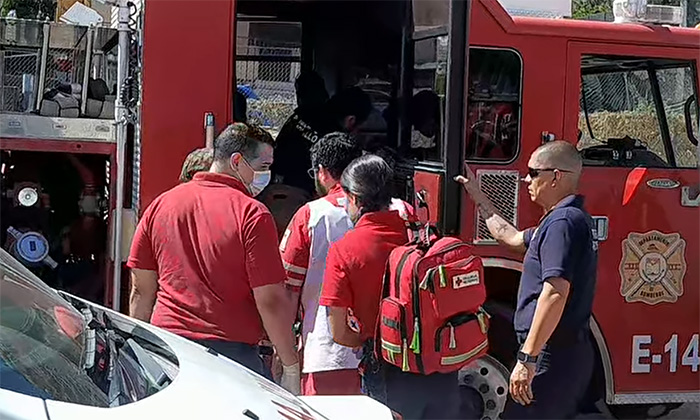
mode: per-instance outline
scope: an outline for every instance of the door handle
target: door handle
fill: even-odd
[[[593,222],[592,233],[594,241],[600,242],[605,241],[608,237],[609,224],[609,220],[607,216],[592,216]]]
[[[681,190],[681,205],[685,207],[700,207],[700,184],[695,186],[683,186]]]
[[[428,208],[427,199],[427,192],[423,189],[419,190],[421,191],[416,192],[416,199],[419,208]]]

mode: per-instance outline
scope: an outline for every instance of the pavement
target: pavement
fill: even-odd
[[[700,403],[687,403],[658,419],[691,420],[695,420],[700,419]],[[614,418],[600,413],[593,414],[589,414],[576,416],[575,419],[586,419],[591,420],[595,419],[599,420],[606,419],[612,419]]]
[[[663,419],[700,419],[700,403],[686,403],[677,409],[673,411],[666,416],[663,417]]]

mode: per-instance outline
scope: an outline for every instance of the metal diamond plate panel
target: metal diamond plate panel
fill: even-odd
[[[498,210],[499,214],[514,225],[517,225],[517,201],[519,189],[520,177],[518,171],[500,170],[481,170],[477,172],[477,178],[481,189],[484,193],[492,202]],[[479,212],[477,212],[476,218],[476,228],[474,242],[478,244],[496,244],[497,242],[490,233],[483,218]]]
[[[613,400],[613,404],[654,404],[677,403],[700,402],[700,392],[670,392],[666,393],[649,393],[627,394],[615,394]]]

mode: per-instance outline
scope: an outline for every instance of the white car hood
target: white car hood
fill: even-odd
[[[209,353],[205,347],[146,323],[131,319],[108,309],[92,304],[90,305],[108,313],[120,328],[127,330],[135,324],[152,332],[168,344],[179,359],[179,372],[172,384],[155,394],[136,402],[113,408],[102,408],[78,405],[55,401],[46,401],[47,413],[51,420],[70,420],[96,418],[101,420],[118,419],[152,419],[165,418],[208,419],[298,419],[302,420],[359,418],[392,419],[391,411],[385,406],[365,396],[347,397],[307,397],[300,400],[282,388],[225,357]]]

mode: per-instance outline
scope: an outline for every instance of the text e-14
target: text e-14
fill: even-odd
[[[651,373],[651,365],[657,365],[662,363],[666,354],[668,354],[668,366],[669,372],[673,373],[677,372],[679,365],[679,361],[681,366],[689,366],[692,372],[697,372],[700,365],[700,341],[699,334],[692,335],[679,360],[679,340],[677,334],[673,334],[665,344],[663,354],[652,354],[651,349],[652,335],[634,335],[632,338],[632,358],[631,369],[632,373]]]

